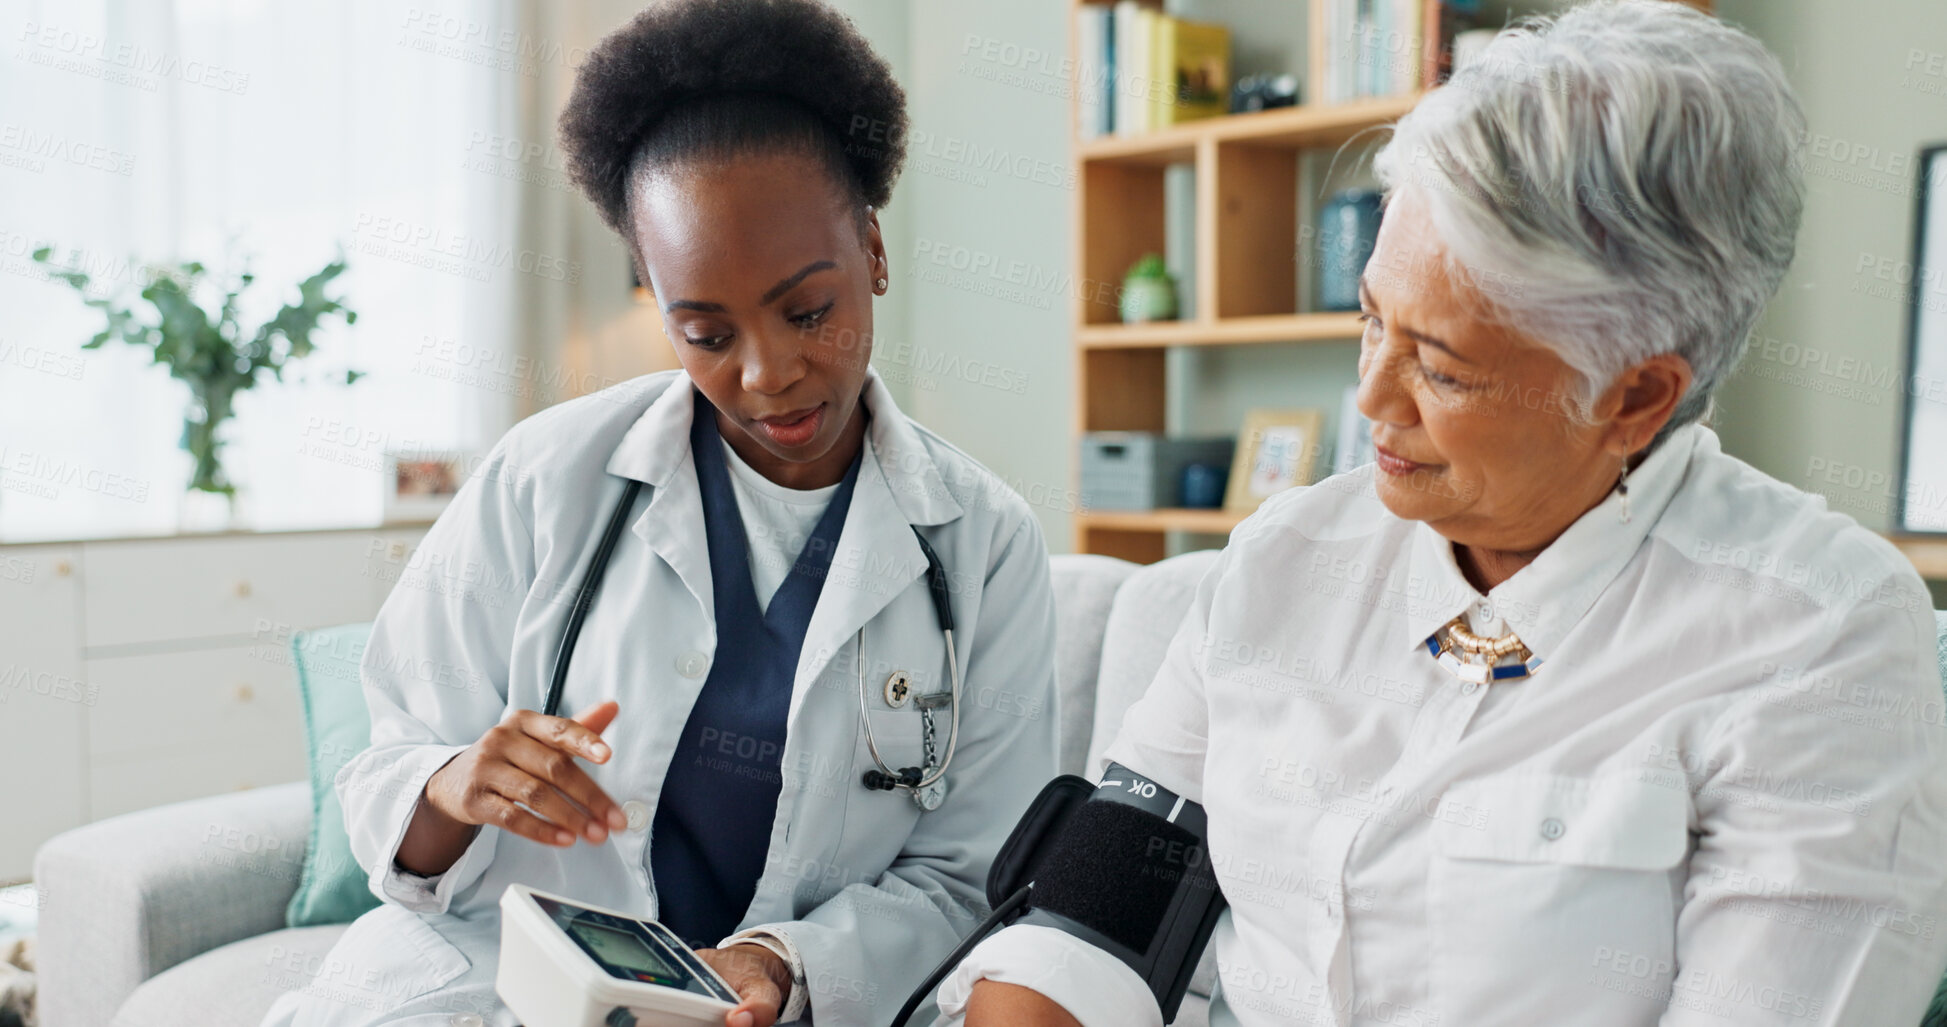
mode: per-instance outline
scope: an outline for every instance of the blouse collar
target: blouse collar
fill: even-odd
[[[1628,476],[1630,521],[1621,521],[1621,497],[1614,491],[1585,513],[1526,566],[1482,596],[1459,569],[1451,542],[1423,522],[1415,524],[1410,573],[1425,584],[1412,590],[1407,601],[1409,635],[1399,644],[1417,648],[1456,616],[1466,612],[1475,629],[1497,635],[1512,630],[1535,656],[1548,659],[1635,555],[1673,498],[1695,456],[1718,451],[1717,436],[1703,425],[1692,424],[1676,430]]]

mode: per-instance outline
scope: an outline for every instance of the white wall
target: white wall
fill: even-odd
[[[1718,425],[1727,449],[1787,483],[1825,494],[1834,506],[1873,528],[1888,528],[1896,478],[1907,311],[1905,302],[1888,296],[1898,286],[1877,276],[1910,260],[1919,146],[1947,141],[1947,75],[1924,73],[1929,58],[1937,70],[1947,46],[1947,11],[1938,0],[1872,0],[1868,3],[1832,3],[1825,0],[1719,0],[1720,15],[1749,29],[1782,58],[1805,109],[1811,131],[1806,167],[1808,198],[1795,264],[1756,332],[1751,351],[1723,395]],[[1920,71],[1906,67],[1917,51]],[[1925,455],[1947,461],[1947,451]]]
[[[1073,423],[1071,278],[1074,201],[1069,135],[1068,81],[1059,67],[1067,52],[1068,5],[1047,0],[985,0],[980,4],[917,0],[911,10],[908,92],[913,123],[907,166],[892,206],[904,210],[913,230],[906,246],[893,260],[893,288],[912,295],[909,336],[896,340],[881,334],[880,367],[894,366],[912,376],[911,414],[988,465],[1030,499],[1056,552],[1069,549],[1068,518]]]

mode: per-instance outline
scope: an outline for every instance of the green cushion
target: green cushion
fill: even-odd
[[[302,696],[312,799],[311,835],[299,885],[286,910],[287,925],[292,928],[349,922],[381,902],[369,889],[367,874],[354,860],[333,780],[340,768],[369,745],[369,716],[360,681],[359,668],[372,625],[366,623],[295,633],[290,646]]]

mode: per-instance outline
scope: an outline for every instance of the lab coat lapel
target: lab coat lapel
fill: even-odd
[[[699,485],[693,460],[685,460],[681,468],[660,487],[655,489],[648,506],[631,527],[675,572],[714,624],[714,593]]]
[[[607,464],[608,473],[644,481],[652,490],[650,501],[630,529],[677,573],[705,614],[714,624],[713,587],[699,484],[689,438],[695,403],[693,383],[686,374],[678,373],[629,430]]]
[[[818,602],[808,627],[795,677],[790,715],[793,725],[811,684],[861,629],[926,572],[926,563],[912,527],[946,524],[964,513],[946,486],[917,427],[900,411],[876,370],[869,369],[861,398],[873,416],[870,425],[871,448],[859,472],[852,504]]]
[[[791,711],[793,721],[810,685],[860,628],[867,624],[913,581],[924,574],[926,563],[908,521],[897,503],[877,459],[867,458],[861,466],[854,496],[826,579],[806,632],[794,681]]]

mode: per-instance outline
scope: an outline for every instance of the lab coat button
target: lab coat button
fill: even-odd
[[[698,651],[693,650],[683,653],[675,659],[675,670],[684,677],[694,679],[703,677],[707,672],[710,662],[709,657]]]
[[[631,799],[624,802],[622,807],[627,819],[627,830],[634,832],[639,832],[645,829],[648,823],[648,806],[640,800]]]
[[[1543,839],[1550,841],[1560,838],[1565,833],[1565,824],[1559,819],[1552,816],[1541,821],[1540,834]]]
[[[449,1018],[450,1027],[484,1027],[484,1022],[478,1014],[467,1012],[451,1014]]]

